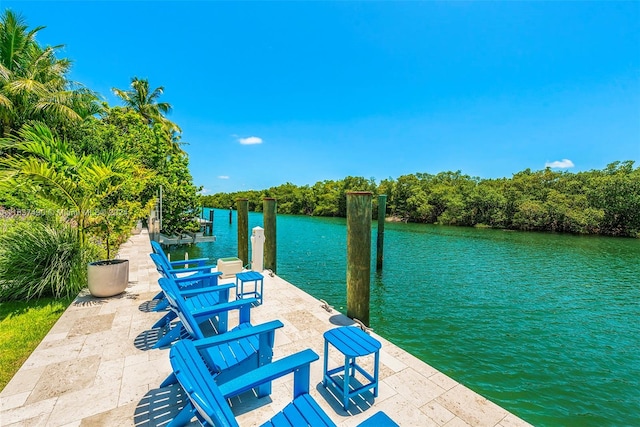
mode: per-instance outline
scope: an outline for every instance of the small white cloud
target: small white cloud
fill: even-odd
[[[251,137],[243,138],[239,138],[238,141],[243,145],[249,145],[260,144],[263,142],[262,138],[254,136],[249,136]]]
[[[225,175],[220,175],[222,176],[218,176],[218,179],[222,179],[226,180],[230,179],[230,177]]]
[[[200,194],[205,195],[205,194],[209,194],[210,192],[210,190],[206,188],[203,187],[200,191]]]
[[[573,162],[571,160],[567,159],[563,159],[560,161],[546,162],[544,167],[555,168],[560,168],[562,169],[571,168],[575,166]]]

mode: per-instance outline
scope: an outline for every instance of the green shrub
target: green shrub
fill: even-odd
[[[39,298],[43,296],[52,296],[56,298],[75,296],[87,284],[87,263],[98,258],[98,251],[94,246],[88,245],[83,248],[80,244],[75,230],[63,224],[48,225],[35,221],[23,221],[11,225],[0,237],[0,300],[13,300]]]

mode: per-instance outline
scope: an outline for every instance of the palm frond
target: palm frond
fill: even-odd
[[[128,102],[130,100],[128,91],[124,91],[120,89],[116,88],[112,88],[112,92],[117,96],[124,100],[126,102]]]
[[[44,186],[53,191],[42,192],[39,196],[43,197],[62,208],[71,209],[79,209],[80,205],[76,199],[75,194],[78,186],[75,180],[71,177],[65,176],[57,171],[52,165],[33,157],[28,158],[18,159],[13,158],[5,161],[5,164],[10,165],[12,170],[16,171],[15,179],[26,178]]]
[[[36,80],[27,78],[18,78],[20,79],[15,79],[8,83],[6,87],[10,93],[17,94],[34,94],[37,96],[43,96],[47,94],[47,90],[46,86],[42,83]]]
[[[0,107],[11,110],[13,108],[13,104],[9,98],[4,95],[5,94],[0,93]]]
[[[0,79],[7,81],[9,80],[12,73],[11,72],[4,64],[0,63]]]
[[[56,101],[42,100],[35,103],[34,108],[35,111],[51,112],[55,116],[67,119],[71,121],[81,121],[83,118],[70,106],[55,102]]]

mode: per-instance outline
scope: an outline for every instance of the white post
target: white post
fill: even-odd
[[[257,226],[252,229],[251,243],[252,247],[251,266],[251,270],[259,272],[263,272],[264,242],[265,241],[264,234],[264,228]]]

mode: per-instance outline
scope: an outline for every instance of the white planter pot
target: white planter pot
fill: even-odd
[[[128,284],[129,278],[129,260],[115,259],[113,260],[99,261],[88,264],[88,287],[91,294],[96,297],[110,297],[124,292]]]

